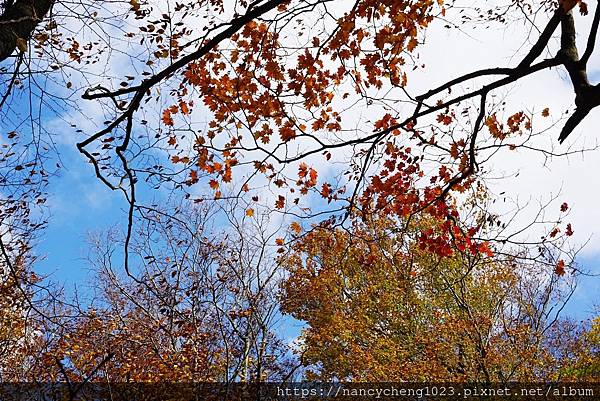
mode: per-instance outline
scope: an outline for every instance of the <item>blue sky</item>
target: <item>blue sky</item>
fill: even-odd
[[[68,289],[75,285],[87,284],[86,281],[91,278],[88,273],[88,264],[86,260],[87,237],[90,232],[106,230],[123,222],[126,204],[121,193],[113,192],[94,177],[92,168],[78,152],[74,146],[61,145],[59,149],[64,165],[58,176],[52,179],[48,201],[50,217],[46,231],[39,241],[37,252],[42,258],[37,267],[40,272],[46,275],[51,275],[51,279],[60,282],[64,282]]]
[[[35,251],[43,257],[35,268],[38,272],[49,275],[52,280],[65,284],[69,294],[74,286],[84,289],[93,285],[93,277],[88,270],[86,241],[88,233],[103,231],[115,226],[124,227],[126,203],[121,193],[111,191],[94,177],[92,169],[75,147],[76,136],[61,125],[65,139],[57,145],[64,165],[58,177],[52,178],[48,203],[50,215],[47,229],[40,238]],[[516,155],[505,163],[521,173],[517,179],[510,179],[503,185],[518,196],[536,198],[561,188],[573,211],[573,221],[576,234],[575,240],[582,243],[595,233],[600,219],[600,210],[597,206],[597,188],[591,188],[590,184],[595,186],[600,165],[600,150],[588,156],[559,162],[549,166],[537,159]],[[431,62],[426,77],[419,82],[424,88],[474,69],[491,65],[505,65],[507,52],[502,48],[511,42],[505,37],[499,37],[491,30],[484,33],[471,44],[460,38],[449,38],[432,32],[431,38],[440,38],[441,44],[430,39],[431,58],[444,58],[442,71],[434,70],[435,62]],[[553,71],[543,76],[535,87],[523,85],[515,89],[513,95],[527,103],[542,99],[558,115],[566,105],[572,104],[572,94],[565,76]],[[565,310],[565,314],[577,319],[584,319],[592,315],[600,292],[600,277],[582,276],[576,292]],[[583,270],[600,275],[600,242],[592,236],[589,245],[577,260]],[[573,136],[574,140],[591,141],[600,125],[600,112],[596,111],[596,117],[588,119]],[[481,41],[488,41],[497,45],[485,47],[489,54],[480,54],[473,63],[465,64],[464,59],[472,60],[473,51],[482,52]],[[592,65],[600,66],[596,53],[591,61]],[[597,81],[600,73],[591,74],[591,81]],[[560,90],[550,89],[559,81]],[[555,141],[555,137],[549,135],[548,140]],[[423,58],[428,56],[426,51]]]
[[[39,242],[35,252],[43,257],[36,266],[36,271],[49,276],[54,281],[64,283],[69,294],[75,286],[84,293],[89,286],[93,286],[93,276],[89,270],[89,265],[86,260],[87,252],[87,238],[89,233],[103,231],[115,226],[124,227],[126,203],[121,193],[111,191],[96,179],[90,166],[77,151],[75,146],[60,145],[61,158],[65,165],[59,176],[54,178],[51,183],[48,204],[50,208],[50,217],[48,227]],[[583,320],[593,315],[600,291],[600,277],[582,276],[577,289],[564,313],[578,320]],[[585,254],[577,260],[582,269],[594,273],[600,273],[600,258],[590,254]]]
[[[579,284],[571,300],[565,309],[565,314],[574,318],[583,320],[592,316],[598,316],[600,305],[600,277],[596,276],[582,276]],[[600,258],[591,256],[578,259],[578,263],[585,269],[596,275],[600,274]]]
[[[112,191],[95,178],[92,167],[77,150],[74,142],[75,136],[64,135],[74,141],[61,141],[57,146],[62,164],[59,175],[51,179],[47,204],[50,215],[48,227],[41,237],[35,249],[36,253],[42,257],[35,268],[38,272],[49,276],[50,280],[65,284],[68,295],[76,285],[79,291],[84,294],[93,286],[94,277],[89,270],[90,266],[86,259],[88,251],[87,237],[91,233],[104,231],[116,226],[124,230],[127,205],[122,193]],[[594,307],[598,302],[600,291],[600,277],[590,276],[582,276],[577,289],[571,300],[565,309],[565,314],[579,320],[586,319],[594,314]],[[600,258],[597,252],[583,252],[577,260],[582,270],[594,274],[600,274]],[[155,197],[161,194],[156,191],[149,190],[143,185],[138,185],[139,191],[144,197]],[[593,249],[595,244],[590,240]]]

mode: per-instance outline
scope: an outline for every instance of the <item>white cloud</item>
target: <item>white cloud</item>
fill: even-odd
[[[600,193],[597,177],[600,166],[600,150],[563,157],[557,157],[546,160],[543,155],[527,150],[510,151],[506,150],[495,155],[486,168],[496,176],[507,175],[505,179],[489,181],[491,188],[497,193],[504,192],[509,197],[523,204],[528,200],[533,201],[517,223],[526,224],[537,210],[536,200],[544,202],[557,194],[561,194],[549,208],[557,217],[560,204],[566,201],[572,207],[567,221],[572,223],[575,231],[574,242],[582,244],[592,238],[584,252],[587,256],[600,252],[599,230],[600,210],[597,206]],[[438,22],[427,31],[427,41],[420,51],[420,61],[426,64],[426,70],[411,74],[409,84],[418,94],[463,74],[483,68],[515,66],[521,56],[530,48],[530,44],[524,45],[528,33],[526,24],[484,24],[472,27],[463,27],[464,31],[443,28]],[[493,92],[499,96],[505,96],[509,110],[534,110],[538,112],[549,106],[552,118],[556,119],[567,109],[573,110],[574,94],[565,70],[560,68],[540,72],[513,85]],[[573,149],[593,146],[599,141],[600,110],[594,110],[563,145],[559,145],[557,140],[561,123],[533,142],[541,147],[561,152],[573,145]],[[586,17],[576,17],[581,34],[579,38],[580,50],[584,45],[586,29],[592,20],[595,4],[590,4],[590,14]],[[589,62],[589,71],[598,71],[600,67],[600,56],[597,51]],[[534,129],[543,127],[549,123],[538,118],[534,123]],[[537,236],[542,232],[534,229],[528,235]],[[538,26],[543,27],[547,20],[539,19]],[[532,31],[530,42],[535,40],[538,34]]]

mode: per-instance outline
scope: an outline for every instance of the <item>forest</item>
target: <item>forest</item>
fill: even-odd
[[[600,383],[600,260],[598,190],[600,104],[599,1],[544,0],[2,0],[0,8],[0,378],[3,383],[65,383],[72,401],[86,383],[403,383]]]

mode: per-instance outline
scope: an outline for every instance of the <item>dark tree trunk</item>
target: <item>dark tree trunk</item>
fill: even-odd
[[[3,13],[0,17],[0,62],[9,57],[17,46],[17,39],[21,39],[28,40],[33,31],[46,15],[54,2],[54,0],[18,0],[13,3],[9,2],[5,2],[6,7]]]

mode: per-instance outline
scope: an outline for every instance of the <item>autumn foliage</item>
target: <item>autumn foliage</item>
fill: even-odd
[[[291,275],[283,285],[282,308],[307,324],[301,337],[304,359],[312,368],[308,377],[322,380],[385,381],[423,381],[492,382],[585,379],[595,376],[593,365],[598,357],[596,346],[590,346],[577,327],[566,321],[553,321],[552,311],[561,291],[558,282],[537,266],[528,265],[511,258],[505,260],[467,252],[458,252],[452,257],[442,257],[422,249],[409,231],[398,234],[389,233],[389,219],[382,216],[367,223],[355,222],[350,231],[319,229],[307,235],[282,262]],[[427,225],[427,220],[412,225]],[[574,365],[581,364],[580,370],[575,370]]]
[[[500,4],[434,0],[243,0],[66,2],[58,0],[5,0],[0,7],[1,110],[8,128],[0,143],[0,380],[67,382],[74,400],[72,383],[245,382],[309,380],[504,383],[518,381],[599,381],[599,319],[576,323],[561,314],[583,270],[571,241],[577,227],[569,220],[570,204],[555,197],[521,227],[518,212],[501,211],[511,194],[496,194],[488,179],[497,178],[491,160],[502,152],[542,155],[545,159],[577,153],[546,148],[539,139],[556,128],[561,145],[600,102],[600,87],[588,80],[588,66],[600,24],[600,5],[591,14],[585,1],[516,0]],[[89,177],[120,196],[123,222],[92,236],[85,246],[94,279],[90,290],[70,293],[47,277],[36,276],[37,241],[53,212],[46,200],[62,170],[62,140],[84,161]],[[423,55],[432,31],[497,26],[504,30],[515,21],[528,27],[520,48],[505,64],[462,73],[435,85],[420,81],[444,70],[445,65],[430,65]],[[524,107],[509,97],[511,87],[550,69],[567,73],[575,96],[572,113],[557,112],[544,104]],[[60,142],[54,132],[71,115],[77,115]],[[576,17],[592,19],[583,32]],[[575,39],[585,34],[585,48]]]

